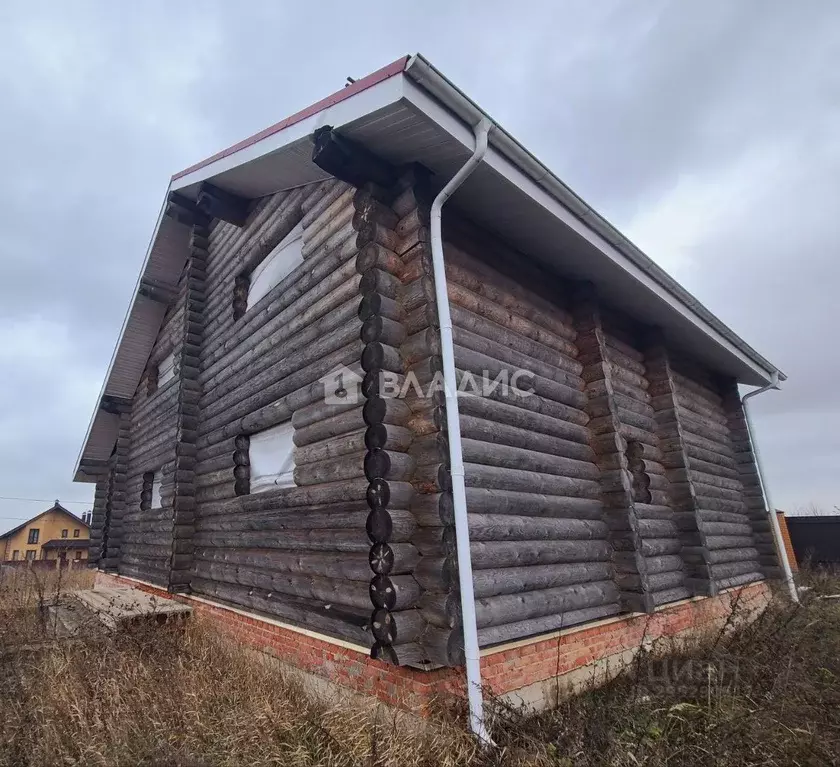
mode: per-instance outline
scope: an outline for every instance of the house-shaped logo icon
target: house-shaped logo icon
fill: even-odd
[[[361,393],[360,385],[363,379],[360,375],[351,369],[344,366],[340,366],[318,380],[324,385],[324,400],[326,404],[334,405],[341,404],[355,404],[360,401]]]

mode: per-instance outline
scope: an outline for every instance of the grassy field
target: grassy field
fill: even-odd
[[[780,601],[752,625],[717,634],[676,652],[662,646],[640,656],[632,668],[604,687],[558,703],[554,710],[531,716],[492,703],[495,748],[479,751],[454,716],[443,717],[426,727],[412,727],[382,709],[328,705],[314,701],[267,660],[230,644],[196,619],[180,629],[138,631],[83,641],[43,644],[51,629],[40,608],[57,591],[86,586],[85,582],[35,582],[23,571],[0,581],[0,765],[396,765],[553,765],[558,766],[637,765],[840,765],[840,600],[821,599],[824,594],[840,592],[840,579],[811,573],[804,606],[796,610]]]

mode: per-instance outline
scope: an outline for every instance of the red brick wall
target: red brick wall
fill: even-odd
[[[789,563],[792,571],[798,571],[798,565],[789,532],[784,512],[778,510],[776,513],[782,538]]]
[[[494,694],[505,695],[547,681],[636,648],[643,642],[651,642],[664,637],[675,637],[721,626],[737,600],[740,609],[762,609],[769,601],[769,587],[763,582],[730,590],[714,598],[693,599],[668,605],[651,616],[637,614],[600,621],[535,639],[519,641],[481,652],[482,681]],[[123,577],[99,572],[95,583],[104,586],[133,586],[164,598],[173,598],[191,605],[197,614],[237,640],[298,668],[356,692],[369,694],[388,704],[425,714],[437,696],[464,695],[463,670],[449,668],[427,671],[389,665],[369,658],[365,650],[281,625],[276,622],[249,616],[240,611],[190,596],[170,594],[156,587]]]

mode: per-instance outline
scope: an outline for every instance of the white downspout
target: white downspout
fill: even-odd
[[[772,374],[771,382],[744,395],[742,401],[748,432],[764,502],[769,517],[779,559],[783,572],[783,577],[793,602],[799,605],[799,598],[779,525],[775,508],[771,502],[769,491],[764,476],[761,459],[752,421],[747,403],[748,399],[772,389],[781,389],[778,370]]]
[[[463,461],[452,329],[444,261],[441,221],[443,205],[482,161],[488,146],[488,136],[493,124],[484,117],[474,128],[475,148],[472,155],[435,198],[432,204],[430,218],[432,259],[441,342],[447,427],[456,537],[470,725],[473,732],[483,744],[492,744],[484,719],[482,690],[467,512]]]

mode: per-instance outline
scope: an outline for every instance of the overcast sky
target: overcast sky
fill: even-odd
[[[840,505],[840,367],[836,342],[840,231],[840,11],[834,0],[802,2],[768,1],[473,3],[203,3],[4,2],[0,8],[0,104],[0,214],[4,231],[0,243],[0,445],[0,496],[64,501],[77,514],[89,508],[93,485],[71,483],[70,478],[170,174],[308,105],[403,54],[420,51],[744,338],[790,376],[784,390],[757,398],[754,412],[776,506],[792,509]],[[0,530],[18,523],[50,503],[0,501]]]

